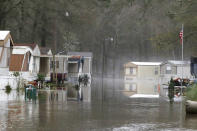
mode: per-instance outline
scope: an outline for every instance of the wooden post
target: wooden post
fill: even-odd
[[[53,67],[53,82],[55,79],[55,55],[53,53],[53,59],[52,63]]]

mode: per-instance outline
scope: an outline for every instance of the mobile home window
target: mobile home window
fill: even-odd
[[[134,83],[129,83],[125,84],[125,90],[128,91],[136,91],[137,89],[137,85]]]
[[[50,67],[52,70],[54,63],[56,66],[54,67],[59,68],[59,61],[55,61],[55,64],[54,61],[51,61],[50,63]]]
[[[130,74],[135,75],[136,75],[136,68],[130,67]]]
[[[125,70],[125,74],[128,75],[130,74],[130,68],[126,68]]]
[[[158,75],[159,70],[158,67],[155,67],[155,75]]]
[[[130,83],[130,91],[136,91],[137,87],[136,88],[136,84],[132,83],[131,85]]]
[[[126,76],[126,80],[133,80],[133,78],[127,78]]]
[[[50,61],[50,69],[52,69],[54,64],[53,61]]]
[[[171,74],[172,70],[171,72],[171,68],[172,67],[168,66],[166,68],[166,74]]]

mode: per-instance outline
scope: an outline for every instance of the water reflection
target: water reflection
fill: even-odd
[[[36,104],[31,101],[25,101],[24,94],[20,93],[19,96],[16,91],[13,90],[8,96],[4,91],[0,91],[0,130],[18,130],[22,131],[31,130],[36,130],[40,131],[45,130],[92,130],[115,130],[113,131],[122,130],[135,130],[139,131],[144,130],[190,130],[188,129],[196,130],[197,117],[193,117],[185,116],[184,109],[184,104],[179,103],[175,103],[171,105],[167,102],[161,99],[148,99],[144,98],[140,99],[131,99],[124,95],[125,90],[124,81],[118,80],[114,80],[106,79],[103,88],[102,88],[100,83],[100,79],[94,79],[92,87],[92,98],[91,102],[70,101],[66,101],[66,92],[58,91],[38,91],[38,98]],[[106,98],[102,98],[103,95]]]
[[[128,82],[124,82],[124,90],[125,94],[131,96],[135,94],[141,94],[154,95],[158,95],[159,93],[159,85],[158,81],[146,80],[139,80],[141,81],[136,81],[132,82],[134,81]]]
[[[0,101],[16,101],[24,99],[24,92],[18,92],[15,90],[10,91],[9,93],[5,93],[5,90],[0,90]]]
[[[57,102],[63,102],[67,101],[67,95],[66,91],[62,90],[52,90],[54,91],[47,90],[49,91],[44,90],[40,90],[39,92],[38,90],[38,97],[39,101],[40,101],[44,102],[43,101],[47,103],[51,103],[54,102],[52,103]]]
[[[189,128],[193,127],[193,128],[197,129],[197,123],[196,125],[197,119],[196,121],[197,117],[197,114],[188,114],[187,113],[186,118],[184,125],[185,127]]]

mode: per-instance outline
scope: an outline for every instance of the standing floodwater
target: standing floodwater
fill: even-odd
[[[103,88],[100,79],[93,79],[92,90],[91,94],[92,98],[90,102],[84,102],[72,100],[68,101],[65,100],[65,93],[61,91],[57,92],[51,91],[38,91],[38,97],[36,102],[29,100],[25,101],[23,92],[17,93],[16,91],[12,90],[8,96],[3,89],[0,92],[0,130],[13,130],[24,131],[28,130],[31,131],[39,130],[41,131],[46,130],[57,131],[66,130],[70,131],[72,130],[76,131],[99,130],[115,130],[113,131],[122,130],[131,131],[160,130],[197,130],[197,116],[189,116],[185,114],[184,104],[180,103],[175,103],[171,105],[166,101],[159,98],[131,98],[127,95],[130,93],[125,92],[124,84],[121,80],[117,80],[105,79],[103,86]]]

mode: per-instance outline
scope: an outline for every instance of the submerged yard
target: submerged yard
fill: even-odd
[[[180,103],[175,103],[171,105],[166,101],[165,101],[160,98],[130,98],[124,94],[124,83],[117,79],[113,85],[112,82],[114,80],[105,80],[103,91],[100,84],[100,79],[94,79],[93,82],[91,95],[92,95],[90,102],[82,102],[74,100],[67,100],[63,99],[62,94],[65,91],[59,91],[58,97],[52,97],[54,91],[38,91],[39,96],[36,101],[30,100],[25,101],[23,92],[17,93],[17,90],[12,90],[9,95],[5,93],[5,89],[0,91],[0,99],[1,103],[0,108],[0,130],[17,130],[21,131],[30,130],[84,130],[115,130],[113,131],[122,130],[132,130],[136,131],[149,130],[197,130],[197,117],[186,115],[184,108],[184,104]]]

